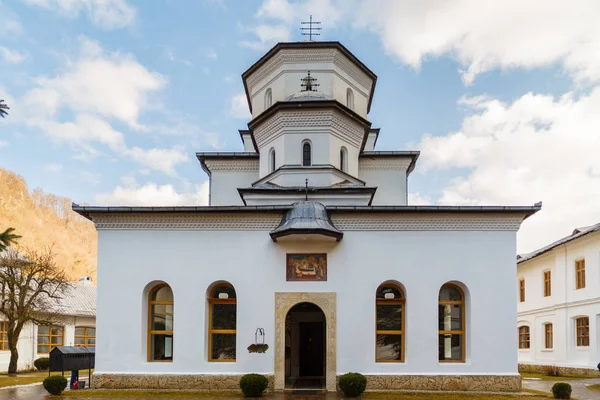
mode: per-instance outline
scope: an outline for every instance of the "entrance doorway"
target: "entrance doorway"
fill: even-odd
[[[285,383],[286,389],[303,390],[316,390],[325,388],[326,354],[326,322],[324,313],[319,307],[312,303],[305,302],[298,304],[291,308],[286,317],[285,324],[286,328],[285,337]]]

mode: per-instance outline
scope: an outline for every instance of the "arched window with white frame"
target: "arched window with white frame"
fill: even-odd
[[[265,110],[271,106],[272,104],[272,92],[271,88],[268,88],[265,93],[264,102],[264,106]]]
[[[269,154],[269,172],[271,172],[275,171],[276,167],[276,153],[274,148],[271,148]]]
[[[348,88],[346,94],[346,103],[347,107],[353,110],[354,110],[354,95],[352,89]]]
[[[345,147],[341,147],[340,150],[340,169],[345,172],[349,171],[348,170],[347,163],[347,150]]]
[[[308,141],[304,141],[302,145],[302,166],[311,166],[312,164],[312,152],[311,143]]]

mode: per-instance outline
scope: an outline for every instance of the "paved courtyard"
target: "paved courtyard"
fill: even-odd
[[[580,400],[595,400],[600,399],[600,392],[595,392],[586,388],[587,385],[600,384],[600,378],[593,379],[573,380],[564,380],[572,385],[572,396]],[[533,380],[525,379],[523,381],[523,388],[549,392],[556,381]]]

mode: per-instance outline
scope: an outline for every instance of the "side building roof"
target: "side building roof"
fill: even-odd
[[[571,235],[562,238],[545,246],[534,251],[526,254],[517,255],[517,264],[524,263],[522,262],[528,261],[537,257],[559,246],[575,240],[594,232],[600,231],[600,223],[593,225],[589,226],[575,229]]]

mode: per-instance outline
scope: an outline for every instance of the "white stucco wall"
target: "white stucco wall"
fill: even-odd
[[[214,171],[211,173],[210,184],[210,205],[216,206],[225,205],[243,205],[243,202],[236,188],[243,188],[250,187],[252,183],[258,179],[258,170],[253,171]]]
[[[378,187],[373,200],[372,205],[407,205],[407,182],[406,171],[400,170],[359,170],[359,179],[365,181],[367,186]]]
[[[523,363],[556,365],[568,367],[596,368],[600,357],[600,231],[560,246],[534,259],[518,264],[516,288],[521,278],[525,279],[525,302],[518,302],[518,311],[517,326],[530,326],[530,349],[518,349],[519,362]],[[589,346],[576,346],[576,317],[589,316]],[[586,288],[576,290],[575,279],[575,261],[585,257]],[[553,349],[545,349],[544,323],[553,323]],[[544,273],[547,269],[551,271],[551,296],[544,296]]]
[[[266,231],[99,230],[98,298],[97,319],[98,324],[96,372],[199,373],[274,373],[274,292],[337,292],[337,374],[353,371],[384,374],[512,374],[517,372],[517,339],[515,332],[516,308],[515,232],[509,231],[470,232],[462,231],[347,231],[340,243],[311,242],[280,244],[272,242]],[[404,363],[375,363],[375,290],[386,280],[396,280],[404,286],[406,295],[406,355]],[[207,362],[207,289],[213,282],[222,280],[232,283],[237,291],[237,362]],[[438,363],[438,291],[448,281],[462,282],[467,291],[467,361],[463,363]],[[161,281],[171,284],[174,294],[174,359],[172,363],[147,363],[147,300],[143,294],[149,283]],[[294,252],[328,252],[328,280],[324,282],[285,282],[285,254]],[[245,348],[254,341],[256,327],[264,327],[269,348],[266,354],[249,354]]]

